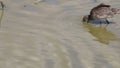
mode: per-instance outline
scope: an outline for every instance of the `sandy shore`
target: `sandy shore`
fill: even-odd
[[[5,3],[6,7],[4,10],[4,14],[0,30],[0,68],[120,68],[120,58],[119,60],[120,54],[120,42],[116,39],[120,38],[120,18],[119,20],[120,15],[115,16],[112,20],[116,22],[116,24],[111,24],[109,25],[105,28],[100,28],[89,25],[84,25],[81,21],[83,16],[89,13],[90,9],[95,6],[102,2],[106,3],[107,4],[111,4],[113,7],[120,8],[120,1],[118,0],[45,0],[39,3],[35,4],[35,0],[4,0],[3,2]],[[97,34],[101,32],[103,34]]]

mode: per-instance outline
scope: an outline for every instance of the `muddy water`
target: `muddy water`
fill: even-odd
[[[116,21],[116,24],[112,24],[107,26],[106,28],[102,28],[96,27],[89,25],[85,26],[81,21],[82,20],[82,16],[88,14],[88,11],[93,7],[101,2],[104,2],[112,5],[112,6],[120,8],[119,5],[120,1],[118,0],[84,0],[86,1],[80,0],[45,0],[39,3],[35,4],[35,0],[4,0],[6,7],[4,10],[4,14],[2,20],[1,19],[0,36],[0,67],[3,68],[120,68],[120,58],[119,60],[120,54],[120,43],[118,39],[120,38],[120,23],[119,25],[120,20],[119,19],[120,15],[115,16],[115,18],[111,20]],[[0,12],[2,13],[1,9]]]

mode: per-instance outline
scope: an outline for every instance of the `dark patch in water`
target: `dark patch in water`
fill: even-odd
[[[89,29],[89,33],[91,33],[94,37],[98,38],[95,40],[108,45],[110,42],[111,41],[120,41],[120,38],[117,38],[115,34],[114,34],[110,31],[105,28],[107,27],[99,26],[97,27],[94,25],[86,23],[82,24],[84,25],[84,27]]]
[[[3,2],[1,0],[0,2],[1,6],[1,10],[0,21],[0,27],[1,25],[2,19],[4,15],[4,8],[5,6]]]

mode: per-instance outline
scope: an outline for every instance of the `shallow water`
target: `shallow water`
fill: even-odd
[[[39,3],[35,4],[35,0],[4,0],[6,7],[4,10],[4,14],[1,22],[0,33],[0,68],[120,68],[120,58],[119,60],[120,54],[120,44],[119,40],[115,40],[120,38],[120,23],[119,25],[120,20],[119,19],[120,15],[115,16],[112,20],[116,22],[116,24],[112,24],[108,25],[105,29],[87,25],[87,27],[83,25],[84,24],[80,21],[82,20],[82,16],[87,15],[91,8],[104,1],[105,3],[110,4],[114,6],[119,8],[120,4],[119,6],[120,1],[118,0],[84,0],[86,1],[80,0],[45,0]],[[103,33],[104,34],[99,34],[99,32]],[[101,25],[104,26],[106,25]]]

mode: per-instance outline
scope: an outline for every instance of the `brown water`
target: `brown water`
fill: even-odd
[[[120,8],[119,5],[120,1],[118,0],[84,0],[86,1],[80,0],[45,0],[39,3],[35,4],[35,0],[3,0],[6,6],[4,10],[3,17],[1,21],[0,34],[0,68],[120,68],[120,58],[119,60],[120,54],[120,44],[119,40],[120,36],[120,21],[119,19],[120,15],[115,16],[113,20],[117,23],[115,24],[111,24],[104,28],[105,27],[97,27],[93,25],[92,26],[87,24],[83,25],[84,24],[80,21],[82,20],[82,16],[87,15],[90,10],[93,7],[97,5],[101,2],[104,2],[110,4],[114,7]],[[1,14],[3,10],[0,10]],[[106,25],[101,25],[104,26]]]

